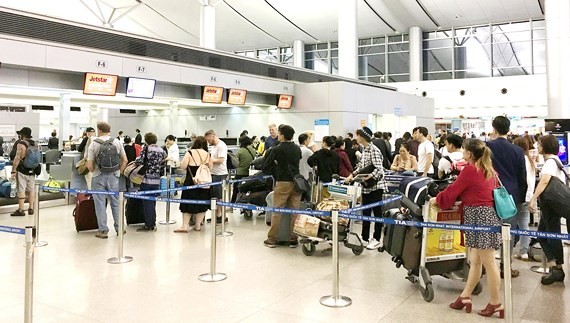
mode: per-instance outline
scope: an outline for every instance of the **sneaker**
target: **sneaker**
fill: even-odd
[[[565,274],[562,268],[555,267],[551,267],[550,269],[550,273],[547,275],[542,277],[541,282],[542,285],[549,285],[554,283],[555,282],[563,282],[565,278]]]
[[[361,239],[363,247],[367,247],[369,243],[368,240],[366,240],[362,238]]]
[[[269,248],[274,248],[278,245],[275,243],[273,243],[268,240],[265,240],[264,242],[264,246],[268,247]]]
[[[529,261],[529,257],[527,253],[522,253],[524,254],[519,254],[515,255],[515,258],[523,261]]]
[[[142,227],[137,229],[136,231],[139,232],[144,232],[157,231],[156,227],[155,226],[151,227],[148,227],[144,226]]]
[[[108,237],[108,233],[104,232],[99,232],[94,236],[101,239],[107,239]]]
[[[28,215],[33,215],[34,214],[34,210],[30,208],[29,210],[28,208]]]
[[[372,238],[368,243],[366,248],[369,250],[371,250],[378,249],[380,246],[381,245],[379,241],[378,241],[374,238]]]
[[[24,211],[18,210],[14,211],[12,214],[11,212],[11,216],[24,216],[26,215]]]
[[[289,244],[289,248],[297,248],[299,244],[298,241],[290,241]]]

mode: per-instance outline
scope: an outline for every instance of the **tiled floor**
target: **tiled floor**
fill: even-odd
[[[134,256],[134,262],[120,265],[108,264],[106,259],[117,254],[117,237],[111,234],[108,240],[95,239],[93,232],[75,232],[71,206],[41,209],[41,239],[49,242],[48,246],[36,249],[34,293],[34,321],[39,322],[329,322],[477,322],[498,320],[452,310],[447,306],[461,291],[463,283],[434,277],[435,299],[429,304],[423,300],[416,286],[404,279],[406,271],[395,268],[388,255],[370,250],[357,257],[348,249],[340,247],[341,294],[352,297],[352,307],[333,309],[319,305],[319,298],[331,293],[331,255],[320,246],[315,256],[307,257],[298,249],[281,248],[271,249],[263,247],[262,242],[266,238],[267,227],[262,217],[254,216],[253,221],[246,221],[236,212],[232,214],[229,228],[235,236],[218,239],[218,270],[227,273],[229,279],[218,283],[203,283],[198,280],[199,275],[209,270],[210,227],[206,225],[204,231],[178,235],[171,231],[179,225],[159,226],[157,232],[137,233],[134,227],[128,227],[124,245],[125,255]],[[514,260],[513,267],[521,270],[521,276],[513,280],[514,314],[516,322],[570,322],[570,291],[561,284],[544,287],[539,284],[540,275],[530,272],[529,267],[534,264]],[[0,322],[23,322],[24,266],[24,237],[0,232]],[[0,224],[21,227],[33,223],[32,217],[16,218],[1,213]],[[474,309],[484,308],[489,296],[486,291],[474,299]],[[159,219],[164,219],[164,204],[158,203]],[[181,220],[177,207],[173,207],[173,219]]]

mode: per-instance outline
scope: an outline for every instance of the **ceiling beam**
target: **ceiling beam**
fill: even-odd
[[[243,19],[256,28],[268,36],[282,44],[288,45],[285,42],[279,39],[272,35],[268,32],[260,27],[252,21],[246,17],[240,12],[232,6],[225,0],[222,2],[226,5],[233,11]]]
[[[276,12],[291,24],[305,34],[314,40],[314,41],[319,42],[319,40],[315,37],[313,36],[297,25],[288,18],[281,12],[272,5],[268,0],[264,0],[267,5],[269,6]]]
[[[426,7],[422,4],[420,0],[416,0],[416,2],[420,7],[422,10],[434,24],[435,26],[439,28],[440,26],[440,25],[435,19],[429,12]]]

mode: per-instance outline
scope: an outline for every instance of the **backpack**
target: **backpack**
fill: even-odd
[[[436,178],[437,180],[438,170],[439,163],[442,157],[442,156],[441,152],[434,147],[434,151],[432,164],[434,171],[434,178]]]
[[[458,176],[461,171],[468,165],[468,162],[463,159],[462,159],[458,161],[452,161],[449,157],[449,156],[444,157],[451,162],[451,170],[449,174],[449,175]]]
[[[190,169],[188,169],[188,172],[192,178],[194,184],[200,184],[211,183],[212,181],[212,177],[210,169],[207,163],[205,163],[202,159],[201,155],[199,154],[200,159],[201,163],[200,163],[195,175],[196,176],[192,175],[192,173]],[[195,165],[196,164],[197,164],[193,156],[192,151],[193,150],[189,150],[188,152],[193,160]],[[211,187],[207,186],[201,188],[205,189],[209,189]]]
[[[99,152],[96,157],[96,161],[102,173],[111,173],[119,170],[120,166],[120,157],[117,148],[113,143],[115,139],[114,138],[104,141],[98,138],[93,140],[99,144],[100,144]]]
[[[135,148],[135,156],[138,157],[139,157],[142,151],[143,147],[140,145],[135,143],[134,145],[133,143],[134,150]]]
[[[229,169],[236,169],[239,165],[239,160],[236,155],[232,152],[228,150],[227,154],[227,158],[226,162],[228,170]]]
[[[23,142],[26,147],[26,154],[22,164],[24,168],[33,170],[34,169],[40,165],[42,157],[42,155],[38,147],[35,143],[29,143],[23,139],[22,144]]]

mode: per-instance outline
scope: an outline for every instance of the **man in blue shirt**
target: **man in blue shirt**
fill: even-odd
[[[507,140],[507,135],[510,129],[510,122],[508,118],[503,116],[498,116],[492,121],[493,131],[490,136],[493,140],[485,142],[491,150],[493,154],[492,158],[493,166],[506,190],[511,194],[519,210],[525,206],[525,194],[527,189],[525,160],[522,148],[512,144]],[[512,228],[517,228],[517,222],[520,212],[515,216],[503,221],[511,224]],[[512,278],[519,276],[519,270],[512,270]],[[503,264],[504,258],[501,261],[501,277],[503,277]],[[513,246],[511,243],[511,255]]]
[[[270,149],[270,148],[278,145],[279,144],[277,126],[273,123],[269,125],[269,130],[270,136],[269,136],[265,139],[264,150],[266,151]]]

